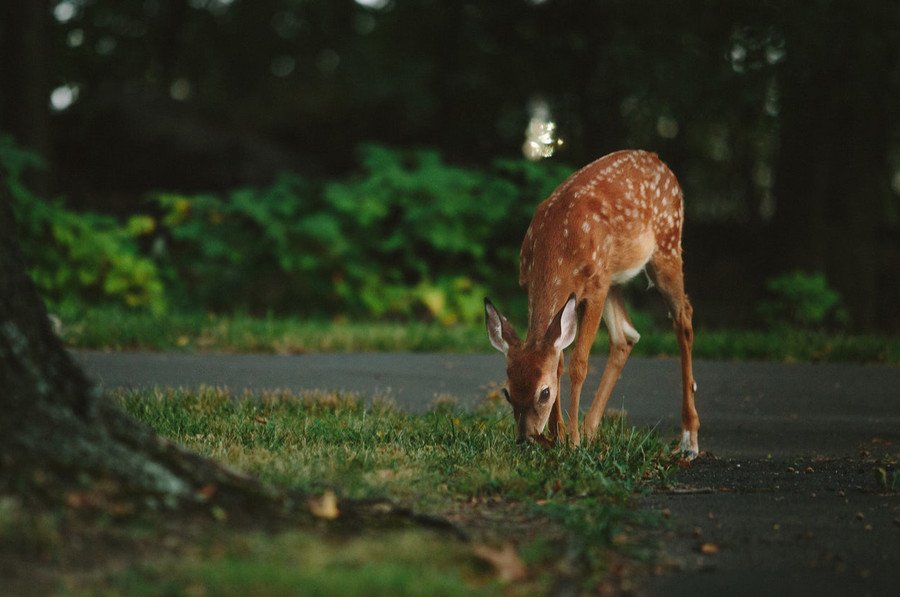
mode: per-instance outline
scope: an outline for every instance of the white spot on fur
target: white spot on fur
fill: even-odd
[[[590,226],[586,220],[584,223],[583,221],[581,228],[584,233],[588,233],[590,230]]]

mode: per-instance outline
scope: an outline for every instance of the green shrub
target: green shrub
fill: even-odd
[[[186,303],[219,310],[244,309],[257,312],[271,309],[298,314],[381,318],[414,317],[446,323],[469,322],[481,318],[482,298],[488,289],[509,297],[516,290],[518,246],[534,208],[568,173],[567,167],[502,160],[486,171],[447,165],[437,151],[424,149],[401,151],[368,144],[360,149],[360,170],[346,179],[324,183],[321,187],[294,175],[282,175],[270,188],[236,190],[223,198],[207,195],[189,197],[163,194],[153,198],[164,213],[161,223],[171,239],[164,258],[168,281]]]
[[[163,312],[169,303],[191,311],[286,313],[302,316],[427,320],[448,324],[480,320],[484,294],[504,300],[508,311],[524,311],[525,296],[517,288],[518,248],[534,209],[570,171],[566,166],[503,159],[484,169],[473,169],[446,164],[435,149],[397,150],[374,145],[361,146],[359,170],[343,179],[318,183],[294,174],[283,174],[268,188],[234,190],[224,195],[159,193],[151,197],[151,215],[134,215],[124,225],[106,215],[68,211],[60,201],[45,201],[31,194],[20,177],[27,168],[41,167],[41,161],[6,138],[0,140],[0,169],[9,188],[31,274],[47,301],[54,305],[117,304]],[[151,248],[152,256],[140,253],[138,242]]]
[[[155,224],[151,217],[132,216],[123,227],[112,217],[91,213],[77,213],[66,209],[61,201],[48,201],[34,195],[22,181],[22,174],[29,169],[44,167],[38,157],[17,147],[9,137],[0,137],[0,172],[10,193],[13,213],[18,223],[20,244],[29,267],[29,273],[45,299],[53,306],[65,303],[88,304],[116,304],[149,309],[158,313],[164,311],[166,305],[163,285],[155,264],[140,254],[135,238],[152,231]]]
[[[324,306],[335,300],[330,288],[332,282],[325,273],[340,259],[346,241],[340,238],[338,221],[323,208],[319,197],[310,183],[301,177],[284,174],[269,188],[236,190],[224,198],[213,195],[184,196],[175,194],[160,194],[151,198],[163,212],[159,232],[168,242],[155,242],[168,290],[175,301],[186,307],[226,311],[241,309],[264,311],[272,308],[309,314],[322,312]]]
[[[829,287],[825,276],[820,273],[811,274],[799,271],[769,279],[766,286],[770,298],[760,303],[758,307],[759,314],[770,328],[789,327],[804,329],[811,329],[824,326],[846,325],[848,316],[846,312],[841,306],[841,299],[839,293]]]

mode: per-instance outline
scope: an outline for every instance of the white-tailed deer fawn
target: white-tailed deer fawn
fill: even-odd
[[[537,209],[521,246],[519,283],[528,292],[528,331],[523,343],[509,323],[485,298],[486,324],[491,344],[506,355],[508,380],[504,392],[515,413],[518,441],[548,441],[542,434],[549,421],[550,436],[555,439],[565,433],[559,395],[564,349],[575,340],[579,307],[581,329],[570,358],[571,396],[569,415],[570,442],[579,444],[579,399],[587,370],[590,348],[603,318],[610,337],[610,353],[596,394],[583,423],[586,438],[595,436],[608,399],[639,335],[628,318],[620,286],[644,270],[665,298],[673,319],[681,351],[682,387],[682,431],[681,450],[688,459],[697,457],[699,420],[693,399],[697,388],[692,372],[692,308],[684,291],[681,240],[683,217],[682,191],[673,173],[655,154],[642,151],[619,151],[600,158],[567,178]]]

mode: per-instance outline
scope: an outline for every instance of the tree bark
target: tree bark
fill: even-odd
[[[52,473],[56,479],[73,480],[88,478],[112,480],[122,492],[146,497],[153,496],[170,505],[201,502],[207,500],[212,486],[224,502],[249,501],[261,498],[273,499],[275,493],[248,477],[200,457],[158,436],[150,429],[132,420],[107,401],[76,365],[54,335],[41,299],[26,272],[17,243],[16,228],[5,187],[0,184],[0,385],[4,389],[0,395],[0,449],[4,483],[14,483],[13,478],[38,470]]]
[[[127,512],[154,506],[185,511],[217,505],[227,514],[260,515],[261,519],[250,519],[254,525],[272,519],[310,522],[313,518],[304,495],[267,486],[254,478],[197,455],[164,438],[124,414],[88,380],[53,333],[43,303],[27,273],[17,242],[16,228],[4,179],[0,179],[0,410],[0,492],[25,493],[56,505],[61,501],[71,506],[62,493],[69,487],[92,483],[94,497],[102,487],[101,503],[132,504]],[[338,523],[353,531],[370,524],[411,525],[448,532],[465,541],[468,535],[446,519],[419,513],[386,500],[342,501]]]

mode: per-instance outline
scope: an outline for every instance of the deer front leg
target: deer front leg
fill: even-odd
[[[580,432],[578,423],[580,395],[587,372],[590,349],[599,327],[606,295],[605,291],[599,296],[586,298],[583,312],[576,342],[570,358],[571,396],[569,418],[569,437],[571,445],[576,446],[580,444]]]
[[[549,423],[549,432],[552,440],[557,441],[565,434],[565,429],[562,412],[561,403],[561,396],[558,389]],[[564,358],[562,353],[560,353],[559,361],[557,371],[557,388],[561,387],[560,383],[564,367]]]

